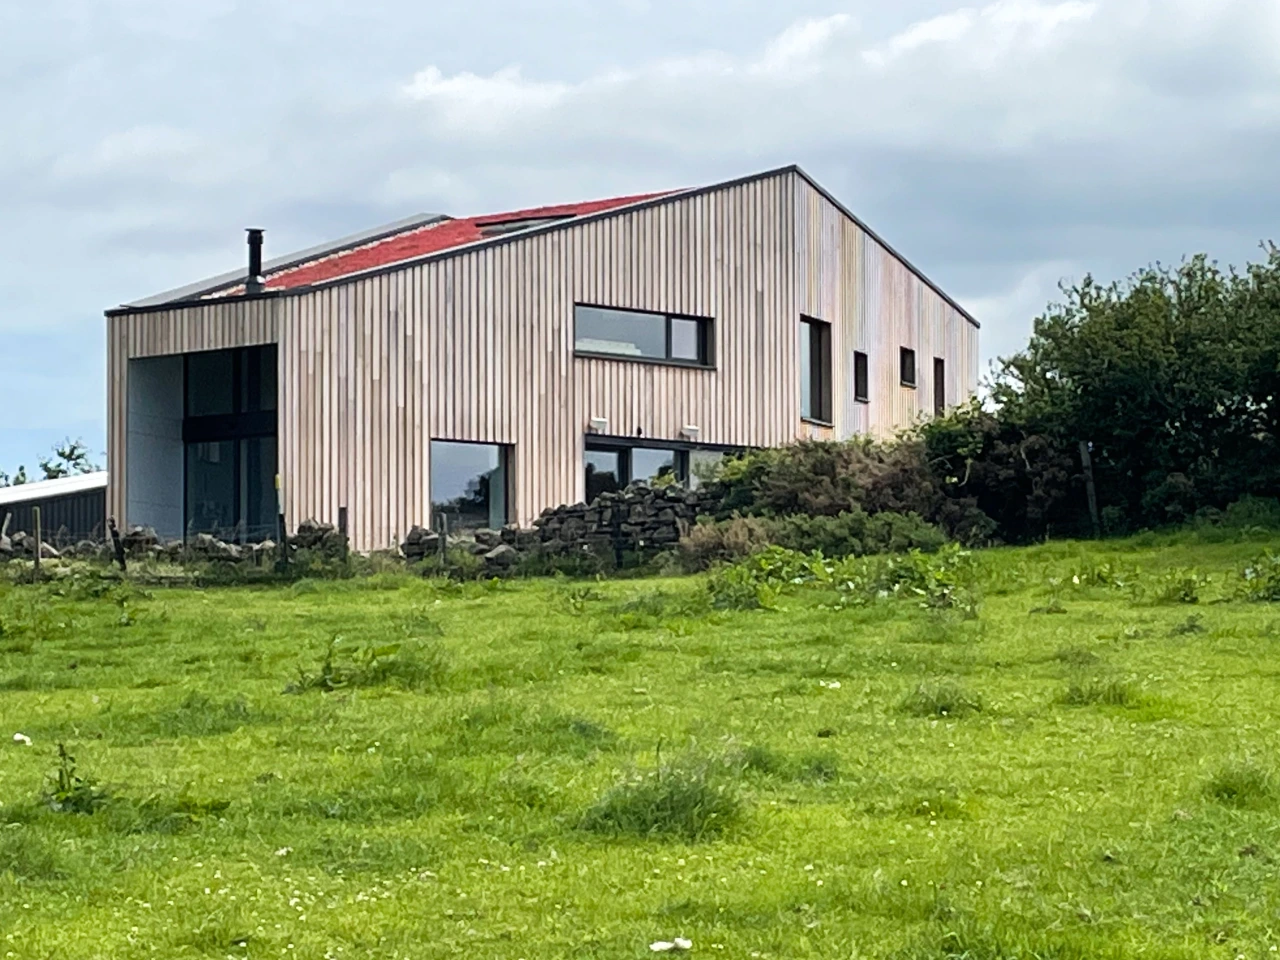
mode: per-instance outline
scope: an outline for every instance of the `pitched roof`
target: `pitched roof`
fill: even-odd
[[[436,213],[422,213],[392,223],[366,230],[293,253],[268,260],[263,265],[264,270],[269,274],[382,238],[450,219],[447,215]],[[246,269],[242,266],[235,270],[132,302],[125,306],[134,308],[157,307],[166,304],[189,301],[231,287],[243,288]]]
[[[641,209],[681,198],[699,195],[786,174],[798,175],[975,327],[981,327],[976,318],[800,167],[795,164],[693,189],[676,190],[536,208],[468,218],[454,218],[443,215],[424,215],[265,263],[266,290],[257,296],[271,296],[297,289],[340,282],[349,277],[398,269],[480,244],[496,245],[512,239],[560,229],[575,222],[602,218],[632,206]],[[197,304],[204,298],[244,294],[244,270],[106,311],[111,316]]]
[[[266,289],[290,289],[394,264],[483,240],[498,233],[505,233],[602,212],[665,195],[654,193],[578,203],[540,207],[476,217],[443,220],[268,275],[266,281]]]

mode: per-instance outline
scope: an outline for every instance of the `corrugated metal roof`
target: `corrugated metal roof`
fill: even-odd
[[[6,487],[0,487],[0,505],[4,505],[48,499],[106,488],[108,481],[108,473],[103,471],[77,475],[50,480],[46,480]]]
[[[387,224],[266,261],[263,265],[264,273],[270,274],[384,238],[451,219],[446,215],[437,213],[422,213]],[[126,304],[130,307],[148,307],[193,299],[245,281],[247,260],[246,265],[236,270]]]

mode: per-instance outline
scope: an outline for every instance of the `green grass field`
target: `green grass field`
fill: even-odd
[[[1270,771],[1280,769],[1280,606],[1233,599],[1240,564],[1277,542],[1206,543],[1187,535],[1094,546],[1064,544],[980,553],[980,619],[942,615],[900,598],[842,611],[821,590],[786,591],[777,610],[717,611],[707,608],[705,579],[447,585],[389,573],[347,582],[211,589],[113,588],[95,599],[93,583],[0,589],[0,956],[27,958],[171,957],[642,958],[653,942],[689,937],[696,955],[742,958],[1264,958],[1280,946],[1280,789]],[[58,787],[59,742],[76,761]]]

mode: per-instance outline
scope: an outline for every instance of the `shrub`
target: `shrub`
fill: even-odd
[[[1141,594],[1147,602],[1158,605],[1187,604],[1195,604],[1199,602],[1201,590],[1210,583],[1209,578],[1193,570],[1179,568],[1166,572],[1154,582],[1141,587]]]
[[[1248,563],[1239,572],[1240,581],[1239,594],[1241,598],[1253,602],[1280,602],[1280,555],[1269,552]]]
[[[754,571],[740,564],[736,564],[713,573],[707,582],[708,597],[712,608],[719,610],[744,610],[776,609],[779,589],[762,578]]]
[[[1228,529],[1241,531],[1256,530],[1271,531],[1280,530],[1280,500],[1273,498],[1264,498],[1246,495],[1228,506],[1221,518],[1220,525]]]
[[[927,522],[916,513],[901,514],[892,512],[882,512],[869,518],[864,535],[864,542],[868,553],[905,553],[916,550],[927,553],[936,552],[945,546],[947,539],[942,530]]]
[[[764,516],[815,515],[834,516],[859,509],[872,513],[883,511],[931,513],[940,495],[926,462],[923,445],[913,440],[884,444],[865,437],[845,442],[804,441],[786,448],[754,451],[724,463],[717,480],[710,487],[721,500],[725,516],[735,513]]]
[[[723,767],[711,761],[691,761],[627,779],[610,789],[581,819],[581,828],[599,834],[678,839],[694,842],[717,837],[738,823],[742,814],[742,804],[735,784],[726,777]]]
[[[840,559],[872,553],[904,553],[914,549],[934,553],[946,543],[945,533],[916,514],[884,512],[869,516],[858,506],[834,515],[811,515],[797,514],[774,518],[736,516],[728,520],[697,525],[679,542],[678,555],[681,568],[691,572],[707,569],[718,563],[740,561],[773,546],[806,554],[819,553],[829,559]]]

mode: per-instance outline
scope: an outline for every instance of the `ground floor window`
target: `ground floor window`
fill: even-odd
[[[208,533],[236,542],[259,541],[277,537],[278,506],[276,487],[278,468],[276,346],[263,346],[185,354],[183,358],[183,413],[185,530],[189,533]]]
[[[712,449],[701,449],[686,445],[681,447],[637,444],[623,441],[593,439],[587,441],[584,457],[586,501],[591,502],[602,494],[619,490],[634,482],[663,482],[668,478],[694,489],[723,456],[723,452]]]
[[[278,508],[275,487],[277,467],[277,441],[273,435],[239,439],[194,441],[186,444],[186,527],[189,533],[209,533],[232,541],[257,541],[273,537],[276,532]]]
[[[432,440],[430,456],[430,477],[433,524],[438,530],[447,524],[449,531],[501,527],[508,522],[509,448],[501,445],[438,440]]]

